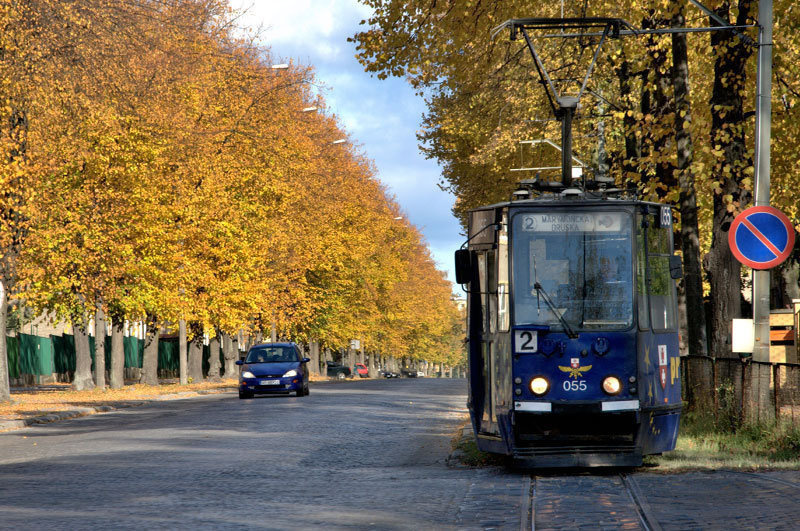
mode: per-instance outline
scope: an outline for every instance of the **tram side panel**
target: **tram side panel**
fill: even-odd
[[[644,455],[673,450],[677,440],[681,408],[680,356],[677,334],[673,332],[661,333],[646,332],[640,333],[639,344],[639,392],[642,412],[639,436]]]

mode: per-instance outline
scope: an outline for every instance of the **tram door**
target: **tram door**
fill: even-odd
[[[673,249],[671,216],[668,207],[663,207],[659,213],[649,213],[646,220],[637,213],[637,313],[639,329],[640,366],[642,386],[643,405],[647,407],[662,407],[680,404],[680,379],[676,375],[679,362],[677,305],[675,283],[670,270],[670,259]]]
[[[497,250],[494,244],[495,230],[486,230],[474,240],[477,266],[476,274],[479,286],[470,286],[470,303],[480,305],[480,323],[471,323],[470,335],[476,334],[480,335],[480,341],[470,341],[471,368],[480,374],[470,375],[472,392],[481,395],[471,397],[479,432],[495,435],[499,434],[497,419],[496,401],[497,371],[499,367],[497,363],[497,346],[498,283]],[[488,224],[493,223],[494,211],[473,212],[471,231],[479,231]]]
[[[492,393],[495,388],[496,343],[494,339],[495,329],[495,317],[497,310],[497,304],[496,251],[478,252],[477,261],[481,285],[480,296],[480,302],[482,309],[481,344],[480,349],[484,411],[480,417],[480,432],[497,434],[496,419],[495,398]]]

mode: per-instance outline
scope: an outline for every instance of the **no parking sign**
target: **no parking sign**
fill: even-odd
[[[729,246],[735,258],[743,264],[757,270],[763,270],[772,268],[782,263],[790,254],[794,246],[795,230],[788,218],[778,209],[768,206],[755,206],[745,210],[736,217],[731,225],[728,235]]]

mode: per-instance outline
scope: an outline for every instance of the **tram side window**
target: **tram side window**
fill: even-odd
[[[488,277],[486,285],[487,285],[488,308],[489,332],[494,334],[497,330],[498,303],[497,292],[498,285],[497,282],[497,263],[495,250],[487,253],[487,271]]]
[[[510,323],[509,302],[508,257],[508,236],[505,216],[503,226],[498,235],[497,281],[498,303],[498,329],[502,332],[508,332]]]
[[[487,279],[486,274],[487,270],[486,263],[486,253],[480,251],[477,255],[479,277],[480,281],[480,296],[483,321],[483,331],[484,333],[488,332],[487,320],[488,310],[488,288],[486,282]]]
[[[647,294],[646,273],[646,263],[645,230],[642,226],[642,218],[638,213],[636,225],[637,229],[636,264],[636,292],[637,314],[640,329],[649,329],[649,306]]]
[[[674,283],[670,275],[669,260],[672,253],[670,242],[670,227],[659,228],[647,227],[649,279],[648,291],[650,301],[650,316],[653,330],[676,329],[677,321],[675,313],[676,303],[676,295]]]

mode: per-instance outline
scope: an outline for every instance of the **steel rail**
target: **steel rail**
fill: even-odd
[[[620,473],[619,476],[636,510],[643,528],[647,531],[661,531],[661,527],[653,515],[650,507],[633,476],[625,473]]]

